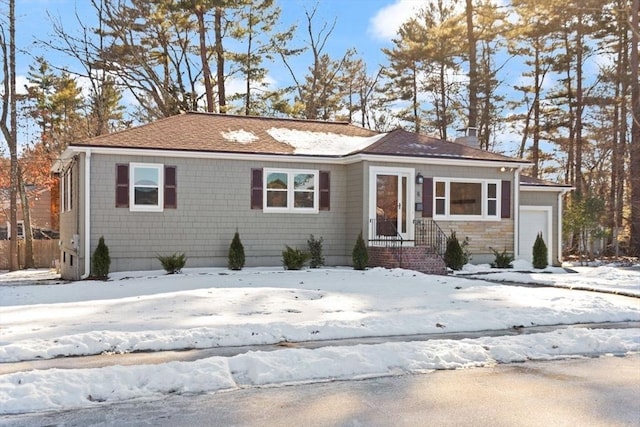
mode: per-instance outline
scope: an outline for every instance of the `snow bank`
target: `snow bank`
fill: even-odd
[[[549,333],[460,340],[443,340],[320,348],[314,350],[290,348],[271,352],[252,352],[228,358],[214,357],[192,362],[172,362],[158,365],[116,366],[96,369],[52,370],[23,372],[0,376],[0,413],[8,414],[87,407],[137,398],[151,398],[171,394],[215,392],[239,387],[270,386],[429,372],[433,370],[489,366],[502,363],[628,353],[640,351],[640,329],[593,330],[578,328],[570,328]]]

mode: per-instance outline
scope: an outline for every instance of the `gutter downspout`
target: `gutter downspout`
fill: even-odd
[[[523,166],[518,166],[515,171],[514,176],[514,234],[513,232],[514,240],[514,259],[520,259],[519,246],[519,216],[520,204],[519,200],[520,190],[520,176]]]
[[[569,190],[564,190],[558,193],[558,232],[557,241],[558,239],[557,248],[557,261],[561,266],[563,261],[562,252],[562,245],[563,223],[563,198],[567,193],[571,191],[571,189],[567,189]]]
[[[84,190],[84,250],[84,273],[81,277],[82,280],[86,279],[90,274],[90,205],[91,207],[90,198],[90,188],[91,184],[90,180],[91,172],[91,150],[89,149],[85,151],[85,158],[84,181],[85,185]]]

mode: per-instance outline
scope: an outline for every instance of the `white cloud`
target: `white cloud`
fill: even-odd
[[[424,1],[418,0],[396,0],[396,2],[379,10],[377,14],[371,19],[368,32],[375,38],[381,40],[389,40],[395,36],[400,25],[414,15],[417,10],[424,6]]]

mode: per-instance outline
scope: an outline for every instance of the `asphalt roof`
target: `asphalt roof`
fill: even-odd
[[[474,148],[467,145],[446,141],[399,129],[386,133],[381,133],[344,122],[332,122],[322,121],[190,112],[166,118],[144,125],[70,144],[70,147],[100,147],[190,151],[197,152],[215,152],[295,155],[319,155],[340,157],[358,153],[374,155],[421,157],[428,158],[448,158],[526,163],[522,160]]]

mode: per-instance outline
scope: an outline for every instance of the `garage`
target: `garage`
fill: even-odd
[[[551,249],[554,243],[552,237],[552,206],[521,206],[520,211],[519,234],[519,243],[518,248],[519,258],[532,262],[532,249],[538,233],[542,233],[542,236],[548,249],[550,263],[552,261],[551,254]]]

